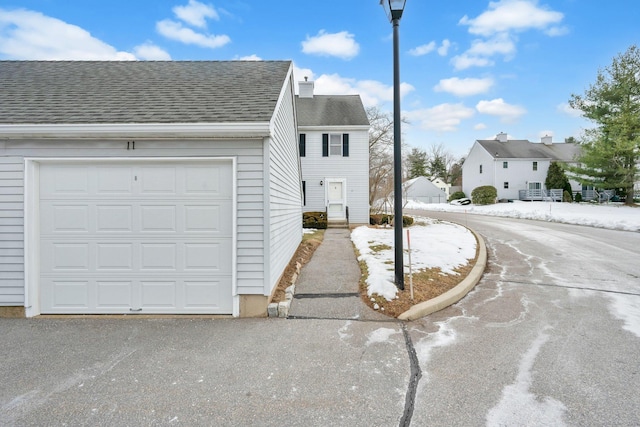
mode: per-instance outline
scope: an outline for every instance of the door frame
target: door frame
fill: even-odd
[[[347,178],[325,178],[325,204],[327,211],[327,220],[346,220],[347,196]],[[330,183],[340,182],[342,186],[342,196],[341,203],[330,203],[333,204],[341,204],[342,208],[340,217],[336,217],[334,218],[330,217],[330,212],[329,189]]]
[[[26,318],[41,315],[40,298],[40,169],[40,164],[73,163],[151,163],[165,162],[169,163],[184,162],[230,162],[232,170],[232,253],[231,280],[233,304],[232,315],[237,318],[240,313],[240,300],[237,287],[237,157],[84,157],[28,158],[24,157],[24,164],[24,302]]]

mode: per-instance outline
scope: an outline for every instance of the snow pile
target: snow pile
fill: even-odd
[[[423,218],[416,217],[414,225],[403,230],[404,266],[407,273],[409,264],[407,234],[407,229],[410,233],[412,270],[416,270],[432,268],[440,268],[445,274],[455,274],[454,269],[467,264],[469,259],[475,258],[476,246],[476,240],[472,233],[460,225]],[[369,296],[376,294],[380,295],[389,300],[395,299],[397,289],[394,283],[394,230],[390,228],[372,228],[364,226],[355,229],[351,234],[351,238],[360,254],[359,261],[364,261],[368,269],[367,283]]]
[[[640,231],[640,207],[633,207],[616,204],[565,203],[551,202],[531,202],[515,201],[511,203],[500,203],[492,205],[480,206],[472,205],[460,206],[445,204],[428,204],[415,201],[409,201],[404,208],[434,211],[459,212],[474,214],[549,221],[562,223],[583,225],[602,228],[632,231]]]

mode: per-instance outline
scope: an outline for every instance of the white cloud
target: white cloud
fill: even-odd
[[[207,48],[218,48],[227,44],[232,40],[226,35],[210,35],[196,32],[189,28],[183,26],[182,23],[173,21],[168,19],[165,19],[156,23],[156,29],[160,34],[169,39],[178,41],[187,44],[191,44]]]
[[[477,111],[483,114],[491,115],[500,117],[502,122],[511,122],[526,114],[526,110],[522,106],[507,104],[502,98],[498,98],[489,101],[485,100],[480,101],[476,106]]]
[[[206,28],[206,19],[208,18],[216,20],[219,20],[219,16],[215,9],[210,5],[204,4],[194,0],[190,0],[186,6],[175,6],[172,10],[179,19],[192,26],[200,28]]]
[[[514,54],[516,50],[516,47],[514,42],[508,34],[502,33],[504,34],[499,34],[487,40],[478,39],[473,41],[470,49],[465,53],[471,56],[479,56],[486,57],[498,54],[509,56]]]
[[[556,110],[564,114],[577,118],[582,117],[582,111],[577,109],[572,108],[568,103],[561,103],[556,106]]]
[[[403,111],[403,116],[407,118],[411,123],[417,123],[421,129],[430,131],[445,132],[455,132],[462,120],[468,119],[474,116],[475,112],[472,108],[467,107],[460,103],[456,104],[444,103],[431,108],[408,111]]]
[[[426,44],[418,46],[409,50],[408,54],[415,56],[422,56],[430,53],[435,51],[441,56],[446,56],[451,45],[451,41],[444,39],[439,47],[436,42],[432,41]]]
[[[487,128],[486,124],[482,123],[479,123],[473,126],[474,131],[475,130],[483,130]]]
[[[262,58],[255,54],[251,54],[253,55],[249,55],[236,58],[236,60],[247,61],[261,61],[262,59]]]
[[[31,60],[135,60],[136,58],[132,53],[120,51],[98,39],[94,38],[89,32],[79,27],[37,12],[23,9],[11,10],[0,9],[0,55],[6,59]]]
[[[501,0],[496,2],[490,2],[488,10],[482,13],[476,18],[470,18],[465,15],[459,22],[459,24],[468,25],[470,33],[485,36],[489,36],[493,34],[512,31],[522,32],[530,29],[547,30],[552,27],[555,27],[563,20],[564,16],[561,12],[554,11],[545,6],[539,6],[537,0]]]
[[[444,39],[441,45],[437,50],[438,54],[441,56],[446,56],[448,53],[449,48],[451,47],[451,43],[448,39]]]
[[[409,50],[409,54],[413,55],[414,56],[422,56],[427,54],[435,50],[436,49],[436,45],[435,41],[431,41],[430,43],[419,46],[415,48]]]
[[[316,36],[310,37],[308,35],[306,40],[302,42],[302,49],[303,53],[324,56],[333,56],[348,60],[358,55],[360,49],[359,45],[354,39],[354,35],[346,31],[335,33],[327,33],[322,29]]]
[[[462,79],[455,77],[454,78],[442,79],[434,88],[435,91],[440,92],[447,92],[459,97],[470,96],[485,93],[493,86],[494,82],[492,78],[484,78],[480,79],[476,78],[466,78]]]
[[[474,66],[479,67],[485,67],[494,65],[494,61],[487,58],[471,56],[465,53],[465,54],[455,56],[451,60],[451,62],[457,71],[466,69]]]
[[[134,48],[134,52],[136,57],[143,60],[171,60],[170,54],[161,48],[154,44],[150,42],[145,43]]]

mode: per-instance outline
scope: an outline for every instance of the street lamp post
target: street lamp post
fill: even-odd
[[[383,6],[388,17],[393,26],[393,46],[394,68],[394,253],[395,281],[396,285],[399,290],[404,290],[403,240],[402,192],[402,165],[401,142],[401,125],[400,92],[399,49],[399,22],[402,16],[405,6],[406,0],[380,0],[380,4]]]

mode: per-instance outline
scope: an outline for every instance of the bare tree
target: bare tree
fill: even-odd
[[[374,106],[366,109],[367,115],[371,126],[369,134],[369,202],[372,207],[375,201],[386,196],[393,188],[393,120],[391,114],[382,112],[379,108]]]
[[[454,184],[459,177],[458,175],[461,174],[461,159],[456,157],[441,144],[432,144],[427,151],[427,171],[432,178],[440,178],[449,184]]]

